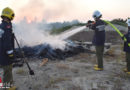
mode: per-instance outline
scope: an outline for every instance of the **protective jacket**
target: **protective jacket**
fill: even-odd
[[[12,63],[12,59],[11,61],[7,53],[7,52],[12,51],[13,51],[14,45],[13,47],[14,43],[12,31],[12,23],[11,22],[7,22],[3,20],[1,24],[0,25],[0,65],[8,65]]]
[[[130,54],[130,46],[129,48],[128,43],[130,43],[130,30],[128,30],[128,33],[124,35],[126,37],[127,41],[128,42],[124,42],[124,50],[125,52],[129,52]]]
[[[93,38],[93,41],[92,41],[94,45],[98,46],[103,45],[104,45],[105,41],[105,24],[102,20],[98,20],[93,24],[92,25],[90,28],[95,31]]]

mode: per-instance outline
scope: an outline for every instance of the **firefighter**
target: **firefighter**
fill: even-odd
[[[126,52],[126,64],[127,62],[126,67],[124,70],[126,73],[130,75],[130,46],[127,45],[130,44],[130,19],[128,19],[126,23],[127,23],[128,27],[128,33],[124,35],[123,39],[124,37],[128,40],[124,42],[124,52]]]
[[[88,24],[86,26],[93,30],[94,30],[95,34],[94,34],[92,43],[95,45],[96,53],[98,64],[94,66],[94,70],[101,71],[103,70],[103,54],[104,50],[105,36],[105,23],[101,20],[102,14],[97,10],[93,13],[93,17],[95,21],[94,22],[90,21],[88,21]]]
[[[13,38],[12,25],[11,21],[12,21],[14,17],[14,13],[13,10],[8,7],[4,8],[1,15],[2,21],[2,23],[0,25],[0,65],[2,66],[3,70],[3,82],[2,82],[4,85],[4,87],[9,87],[11,88],[5,90],[15,90],[16,88],[17,87],[13,86],[13,80],[12,69],[12,65],[14,58],[14,49],[13,51],[14,46],[12,45],[14,45],[12,40]]]

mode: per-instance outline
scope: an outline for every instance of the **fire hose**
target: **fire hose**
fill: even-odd
[[[28,60],[25,60],[25,56],[20,46],[16,37],[15,36],[14,34],[14,38],[17,44],[22,56],[21,58],[24,59],[23,61],[25,62],[29,70],[29,74],[32,75],[34,75],[34,72],[31,68],[28,62],[26,61]]]
[[[125,35],[121,33],[119,29],[118,29],[111,23],[109,21],[103,20],[104,22],[112,27],[122,38],[126,43],[127,41],[126,37],[123,36]],[[95,22],[90,20],[89,20],[86,26],[88,27],[92,27],[90,26]],[[130,43],[127,43],[129,47],[130,47]]]
[[[118,30],[112,23],[108,22],[110,21],[102,20],[109,25],[115,30],[116,30],[117,33],[122,37],[125,42],[127,42],[126,36],[125,38],[124,35],[119,31],[121,30]],[[130,43],[128,43],[129,48],[130,47]]]

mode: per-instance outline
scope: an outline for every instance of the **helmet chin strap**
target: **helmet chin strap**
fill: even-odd
[[[96,21],[100,20],[100,18],[94,18],[95,22]]]
[[[101,20],[99,19],[103,16],[101,14],[99,17],[95,17],[94,20],[96,21]]]

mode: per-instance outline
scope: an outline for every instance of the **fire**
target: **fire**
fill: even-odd
[[[31,16],[33,17],[27,16],[26,15],[27,23],[35,22],[39,22],[42,21],[42,17],[37,18],[36,16]]]
[[[27,18],[27,23],[30,23],[34,20],[32,18],[28,17]]]

